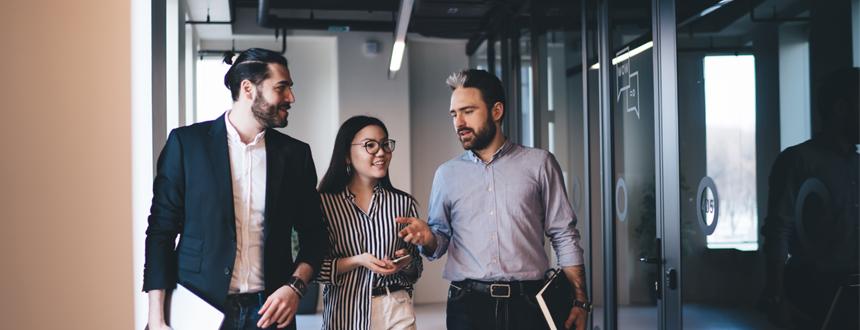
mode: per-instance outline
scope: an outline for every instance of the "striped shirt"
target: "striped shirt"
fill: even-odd
[[[377,186],[374,191],[367,214],[355,203],[355,196],[346,189],[342,192],[333,194],[320,193],[324,221],[328,230],[330,245],[328,254],[324,259],[318,276],[316,280],[324,285],[323,296],[323,329],[354,329],[365,330],[370,328],[371,302],[371,290],[376,287],[398,285],[411,288],[421,274],[423,268],[419,252],[415,246],[404,242],[396,234],[406,226],[396,223],[395,217],[417,217],[417,210],[414,198],[391,191]],[[406,248],[413,257],[412,264],[400,272],[389,276],[380,276],[363,267],[359,267],[349,272],[337,275],[337,259],[358,255],[367,252],[380,259],[386,256],[391,258],[397,250]]]

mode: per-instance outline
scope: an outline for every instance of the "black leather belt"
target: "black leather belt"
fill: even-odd
[[[230,294],[227,296],[226,305],[249,306],[262,306],[266,299],[264,292],[257,292],[253,293],[248,293]]]
[[[371,293],[373,297],[384,295],[389,293],[408,289],[408,287],[400,285],[390,285],[388,286],[384,286],[373,288]]]
[[[485,294],[495,298],[508,298],[514,296],[534,295],[539,290],[543,282],[539,280],[529,281],[497,282],[488,282],[468,279],[461,281],[456,281],[451,283],[452,286],[469,291]]]

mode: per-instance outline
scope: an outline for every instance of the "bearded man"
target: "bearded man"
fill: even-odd
[[[308,144],[274,130],[287,126],[288,111],[296,100],[292,90],[293,83],[285,58],[279,53],[255,48],[241,52],[234,61],[230,53],[224,61],[232,66],[225,76],[225,84],[231,92],[233,103],[231,109],[217,119],[175,129],[171,132],[159,158],[153,186],[154,195],[146,233],[143,289],[149,296],[149,329],[169,329],[164,311],[166,296],[178,283],[225,314],[221,329],[253,329],[296,328],[293,318],[299,301],[327,249],[327,235],[321,218],[320,201],[315,189],[316,173]],[[300,249],[297,256],[292,256],[291,233],[294,228],[298,232]]]
[[[431,262],[448,252],[443,277],[451,282],[447,304],[447,329],[548,329],[535,298],[550,264],[544,249],[544,236],[548,236],[557,254],[558,266],[562,268],[573,289],[568,294],[576,299],[563,326],[583,330],[592,305],[587,300],[582,250],[575,217],[568,201],[560,167],[553,155],[545,150],[525,147],[508,140],[502,133],[501,124],[505,114],[504,92],[500,79],[485,71],[472,69],[454,73],[446,80],[452,92],[449,112],[456,132],[465,152],[441,165],[437,170],[432,185],[427,222],[416,218],[401,218],[396,221],[408,225],[400,233],[405,241],[419,246],[420,250]]]

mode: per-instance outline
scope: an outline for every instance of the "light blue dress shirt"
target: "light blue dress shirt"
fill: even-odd
[[[428,222],[437,242],[436,251],[420,250],[430,261],[439,258],[447,252],[448,258],[442,276],[451,282],[469,279],[487,281],[514,281],[543,279],[544,273],[550,266],[544,244],[544,235],[549,237],[561,267],[583,264],[583,251],[579,244],[580,234],[575,227],[576,219],[568,201],[560,167],[552,154],[545,150],[526,147],[506,141],[486,164],[472,150],[443,164],[436,171],[430,196]]]

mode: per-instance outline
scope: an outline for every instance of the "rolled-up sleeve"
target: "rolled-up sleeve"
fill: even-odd
[[[569,203],[560,166],[552,154],[548,153],[543,162],[540,175],[542,189],[541,196],[544,204],[545,216],[544,228],[546,235],[550,238],[552,246],[556,252],[558,261],[560,267],[574,266],[583,264],[583,250],[580,244],[580,234],[576,226],[577,220]]]
[[[444,189],[446,188],[443,178],[443,173],[444,167],[440,167],[435,173],[430,195],[428,219],[428,224],[436,240],[436,249],[433,251],[428,251],[421,246],[418,250],[431,261],[438,259],[446,253],[452,233],[450,222],[450,208],[445,199]]]

